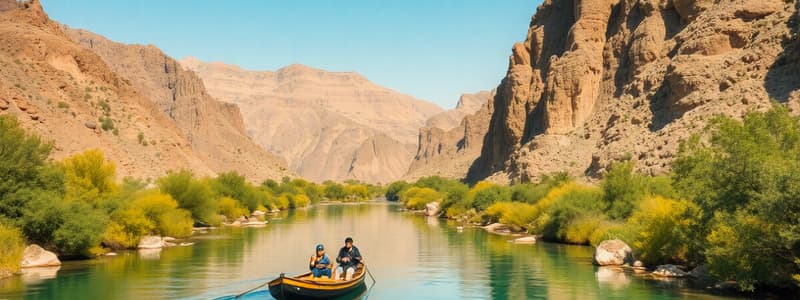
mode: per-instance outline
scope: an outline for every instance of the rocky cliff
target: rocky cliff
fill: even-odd
[[[462,95],[455,109],[437,115],[428,120],[427,126],[420,129],[417,153],[404,179],[409,180],[415,180],[421,177],[435,175],[451,178],[464,179],[470,167],[480,154],[484,139],[488,129],[488,124],[492,114],[489,103],[496,95],[495,91],[482,91],[474,94],[466,94]],[[460,122],[454,127],[449,125],[450,120],[460,116]]]
[[[29,1],[23,6],[3,5],[0,14],[0,102],[0,113],[16,116],[23,126],[37,133],[54,144],[53,157],[57,159],[94,148],[103,150],[109,159],[117,164],[118,173],[122,176],[153,178],[164,175],[168,170],[189,169],[201,175],[210,175],[222,170],[195,142],[203,132],[198,132],[190,137],[181,128],[177,121],[164,112],[151,93],[136,82],[120,75],[95,53],[74,42],[65,34],[60,25],[50,20],[37,1]],[[272,171],[259,173],[265,176],[275,177],[286,172],[270,166]],[[202,108],[196,103],[186,103],[185,111],[198,113]],[[230,113],[236,113],[234,108],[225,108]],[[6,3],[15,1],[1,0]]]
[[[489,106],[492,114],[480,157],[470,169],[469,179],[476,180],[490,176],[498,180],[533,180],[542,174],[557,171],[568,171],[576,175],[598,175],[614,160],[632,158],[641,171],[654,174],[666,172],[681,140],[702,129],[713,115],[741,116],[745,111],[768,109],[771,100],[791,104],[799,100],[800,75],[798,64],[798,3],[775,0],[545,0],[533,17],[526,40],[513,46],[507,74],[497,89],[498,93]]]
[[[428,118],[443,111],[437,106],[376,85],[358,74],[350,72],[329,72],[300,65],[292,65],[276,71],[250,71],[221,63],[205,63],[188,57],[180,63],[194,71],[202,78],[210,94],[221,100],[237,104],[242,108],[245,126],[249,135],[263,147],[285,158],[291,169],[304,177],[317,181],[355,179],[370,182],[387,182],[400,177],[407,171],[417,145],[418,129],[423,126]]]
[[[285,161],[261,148],[246,135],[243,121],[238,105],[216,100],[208,94],[202,81],[191,71],[184,70],[177,61],[171,58],[154,46],[128,45],[114,42],[96,34],[84,30],[64,29],[68,36],[77,43],[99,55],[113,71],[129,82],[151,101],[159,107],[162,113],[172,119],[206,164],[216,172],[235,171],[249,178],[259,179],[279,177],[289,172],[280,172],[287,169]]]

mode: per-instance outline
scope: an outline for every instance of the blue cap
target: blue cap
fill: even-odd
[[[324,246],[322,244],[318,244],[316,247],[316,249],[317,251],[324,250]]]

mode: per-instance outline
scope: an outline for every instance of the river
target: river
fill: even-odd
[[[266,228],[224,228],[197,235],[193,246],[175,247],[153,252],[128,251],[94,260],[64,262],[60,268],[39,270],[0,281],[0,299],[165,299],[170,298],[211,299],[237,293],[259,285],[283,272],[293,274],[307,271],[306,264],[317,242],[325,245],[329,255],[334,256],[346,236],[354,238],[376,280],[376,285],[361,298],[379,299],[729,299],[692,288],[683,280],[655,280],[596,267],[591,264],[592,248],[540,242],[532,245],[509,244],[509,237],[490,234],[479,228],[457,229],[456,225],[440,219],[423,217],[400,211],[397,205],[384,202],[363,204],[332,204],[284,212],[272,218]],[[255,295],[270,298],[264,291]]]

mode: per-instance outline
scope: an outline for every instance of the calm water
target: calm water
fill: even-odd
[[[716,299],[722,298],[687,288],[682,281],[656,281],[597,268],[591,265],[592,248],[543,243],[532,245],[516,245],[508,242],[509,238],[488,234],[480,229],[465,228],[462,232],[446,221],[399,212],[396,205],[378,202],[358,205],[323,205],[309,209],[287,212],[275,217],[266,228],[221,229],[197,236],[195,246],[170,248],[159,252],[140,253],[135,251],[123,252],[118,256],[88,261],[67,262],[59,269],[42,270],[6,280],[0,280],[0,299],[152,299],[175,298],[209,299],[231,295],[259,285],[283,272],[294,274],[307,271],[306,263],[317,243],[324,243],[332,256],[348,235],[354,238],[377,282],[362,298],[377,299]],[[270,299],[269,295],[263,291],[252,296]]]

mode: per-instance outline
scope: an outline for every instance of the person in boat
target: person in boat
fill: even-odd
[[[324,276],[331,278],[331,263],[326,253],[325,255],[324,247],[321,243],[316,246],[316,255],[312,255],[310,259],[309,267],[315,278],[318,278]]]
[[[339,264],[334,273],[334,279],[340,279],[341,274],[345,274],[345,280],[350,280],[358,267],[358,265],[364,260],[358,248],[353,245],[353,240],[350,236],[345,239],[345,244],[339,251],[336,261]]]

